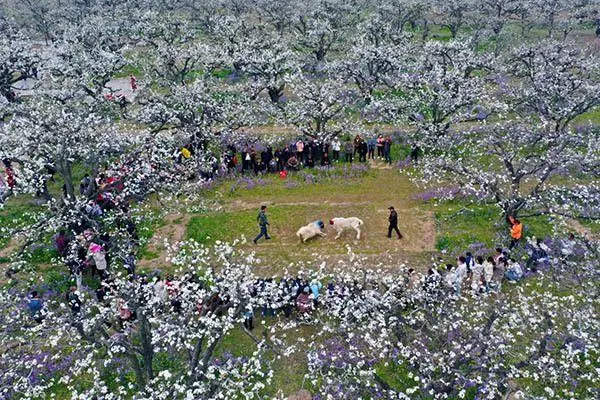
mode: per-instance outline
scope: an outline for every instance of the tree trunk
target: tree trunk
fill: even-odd
[[[139,392],[143,391],[146,385],[146,379],[142,370],[139,360],[136,355],[131,353],[127,353],[127,356],[131,364],[136,376],[136,380],[138,387]]]
[[[71,200],[75,198],[74,191],[74,187],[72,175],[72,165],[69,161],[60,159],[62,160],[57,160],[56,164],[56,168],[57,172],[63,180],[64,186],[65,199],[71,199]]]
[[[144,367],[146,378],[149,380],[153,379],[153,352],[152,337],[151,328],[149,322],[145,316],[143,308],[138,308],[137,311],[138,318],[140,322],[140,337],[142,346],[142,350],[144,362]]]

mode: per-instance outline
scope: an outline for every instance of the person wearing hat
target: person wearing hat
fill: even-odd
[[[397,233],[398,237],[400,240],[403,236],[399,230],[398,227],[398,216],[393,206],[391,206],[387,208],[390,210],[390,214],[388,218],[389,224],[387,237],[391,239],[392,230],[393,230]]]

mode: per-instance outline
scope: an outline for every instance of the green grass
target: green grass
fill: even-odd
[[[585,124],[589,123],[595,125],[600,125],[600,107],[596,107],[581,115],[574,119],[571,125],[575,126],[581,124]]]
[[[216,240],[231,241],[244,236],[248,242],[241,249],[255,251],[263,263],[265,273],[273,273],[298,261],[307,262],[317,259],[334,261],[346,255],[349,244],[355,252],[374,258],[383,253],[397,254],[403,260],[421,258],[424,252],[433,251],[433,237],[428,237],[424,224],[433,235],[433,222],[429,213],[420,209],[412,196],[417,190],[407,178],[393,169],[373,169],[358,177],[338,178],[331,179],[314,171],[302,171],[314,174],[315,184],[306,183],[302,173],[289,176],[287,180],[271,177],[265,178],[265,184],[247,188],[246,182],[228,181],[223,183],[214,190],[212,196],[223,206],[220,210],[204,214],[196,214],[190,220],[187,226],[186,238],[206,244],[213,244]],[[356,241],[354,231],[346,231],[339,240],[334,240],[335,232],[328,225],[329,218],[357,216],[364,222],[360,241]],[[401,227],[407,236],[403,241],[391,241],[386,238],[388,205],[395,205],[400,215]],[[269,233],[274,240],[261,242],[256,247],[250,242],[259,232],[256,217],[261,204],[268,204]],[[325,221],[327,237],[311,239],[303,244],[295,234],[298,228],[317,220]],[[290,181],[296,186],[290,188]]]
[[[139,78],[143,75],[141,69],[137,66],[132,65],[130,64],[126,64],[120,71],[116,73],[114,77],[115,79],[122,78],[128,78],[132,73],[135,77]]]
[[[470,204],[464,201],[454,200],[428,205],[435,212],[437,236],[436,239],[436,249],[449,251],[464,250],[472,243],[483,243],[489,248],[493,248],[504,243],[496,243],[499,239],[507,242],[509,238],[508,228],[502,217],[501,209],[493,205],[486,205]],[[524,228],[524,237],[533,236],[541,238],[552,235],[552,226],[546,217],[539,217],[523,218]]]
[[[0,228],[15,228],[35,222],[35,215],[44,210],[42,207],[34,205],[30,199],[23,197],[18,198],[13,198],[8,201],[3,209],[0,209]],[[4,234],[0,236],[0,249],[6,247],[13,237]]]

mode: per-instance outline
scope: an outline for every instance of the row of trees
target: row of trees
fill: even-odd
[[[594,110],[600,101],[598,56],[586,43],[538,38],[522,45],[472,34],[448,41],[419,39],[413,30],[396,34],[389,30],[395,25],[379,17],[383,4],[360,18],[338,3],[318,3],[300,20],[325,34],[311,45],[291,28],[286,34],[265,19],[255,18],[262,8],[218,8],[207,25],[178,9],[160,12],[161,8],[127,15],[123,12],[141,6],[132,3],[107,13],[106,4],[90,2],[80,25],[60,24],[48,46],[25,39],[26,30],[4,20],[2,45],[3,63],[0,91],[5,98],[2,157],[22,163],[36,193],[45,184],[46,166],[54,168],[65,182],[67,197],[74,197],[71,166],[84,162],[94,171],[112,155],[111,151],[99,151],[97,143],[106,147],[165,131],[182,144],[190,141],[199,153],[198,170],[215,148],[210,146],[224,133],[241,132],[246,127],[276,123],[295,126],[300,133],[317,140],[330,140],[333,136],[367,130],[374,124],[405,126],[407,143],[425,152],[424,181],[451,180],[498,204],[507,215],[536,205],[536,213],[554,210],[543,193],[555,193],[556,175],[577,174],[583,178],[598,171],[598,136],[596,128],[584,126],[583,115]],[[126,109],[104,98],[114,77],[132,68],[143,74],[144,85]],[[334,50],[325,39],[334,21],[347,27],[341,37],[344,46]],[[33,96],[17,96],[15,85],[24,80],[34,83]],[[49,124],[43,113],[58,119]],[[78,145],[67,146],[66,135]],[[122,144],[123,153],[134,146]],[[137,134],[129,134],[134,122]],[[318,41],[325,48],[313,47]]]
[[[369,269],[368,263],[352,254],[332,271],[305,271],[303,277],[332,283],[321,292],[320,309],[300,319],[280,317],[266,319],[267,324],[251,332],[241,327],[249,310],[276,309],[280,312],[294,302],[293,280],[265,282],[251,272],[255,259],[226,245],[208,249],[193,243],[184,243],[174,258],[177,274],[164,298],[151,282],[118,279],[107,285],[110,289],[102,302],[96,303],[87,292],[82,294],[83,306],[74,314],[58,299],[48,296],[43,323],[33,326],[30,315],[22,309],[20,290],[1,291],[2,345],[11,349],[0,357],[0,392],[4,397],[47,398],[49,393],[66,393],[75,398],[153,399],[226,398],[284,398],[272,386],[274,374],[286,364],[307,357],[303,386],[325,398],[378,398],[427,399],[464,398],[497,399],[513,395],[528,398],[596,398],[598,374],[595,364],[598,352],[597,259],[584,256],[562,257],[559,241],[552,243],[552,262],[547,278],[521,286],[512,296],[481,297],[457,302],[448,300],[447,290],[438,279],[410,283],[407,271],[391,274]],[[227,335],[247,341],[243,355],[227,354]],[[124,306],[136,316],[123,321],[119,316]]]
[[[595,30],[599,25],[598,2],[593,0],[568,1],[564,0],[467,0],[463,1],[417,0],[356,0],[349,2],[334,0],[297,1],[293,0],[211,0],[207,1],[189,0],[172,1],[154,0],[130,0],[126,1],[94,0],[87,1],[71,0],[16,1],[4,0],[3,14],[28,27],[47,42],[61,36],[66,24],[80,24],[91,15],[105,15],[116,16],[125,12],[135,16],[147,9],[184,15],[195,25],[208,32],[219,26],[218,20],[228,16],[236,20],[256,20],[267,25],[281,35],[296,35],[299,44],[303,45],[318,61],[323,61],[328,54],[342,46],[349,33],[354,31],[358,23],[371,21],[379,26],[370,26],[371,34],[377,36],[383,33],[399,35],[407,31],[417,31],[424,40],[436,35],[439,28],[445,29],[454,38],[464,31],[468,31],[478,38],[489,35],[497,36],[515,28],[522,35],[538,30],[551,37],[565,38],[581,25]]]
[[[100,192],[91,182],[103,174],[120,178],[119,204],[136,203],[157,191],[167,201],[188,188],[187,177],[204,169],[212,156],[219,157],[224,136],[234,145],[251,139],[244,128],[276,124],[296,127],[298,134],[323,142],[337,136],[401,126],[404,143],[424,153],[413,172],[415,180],[430,185],[458,184],[473,200],[493,202],[506,214],[544,213],[597,220],[600,198],[597,180],[600,157],[598,129],[583,122],[600,105],[600,65],[596,51],[572,31],[593,33],[598,2],[482,0],[465,1],[297,2],[275,1],[4,1],[0,21],[0,159],[16,171],[16,184],[9,195],[37,195],[46,206],[30,226],[0,227],[3,237],[20,232],[27,245],[45,240],[62,226],[78,232],[83,225],[116,236],[111,255],[115,260],[128,254],[122,220],[129,217],[127,207],[114,209],[100,219],[90,218],[84,206]],[[309,351],[307,381],[330,397],[443,398],[471,395],[490,399],[508,395],[516,385],[540,396],[593,398],[598,373],[592,367],[597,357],[597,255],[591,252],[574,263],[555,254],[553,294],[541,290],[520,292],[518,300],[479,301],[474,305],[447,302],[443,291],[409,291],[403,277],[372,272],[354,256],[333,277],[315,273],[320,280],[334,279],[344,294],[327,299],[328,313],[315,315],[316,332],[308,349],[302,340],[293,343],[285,334],[299,325],[284,321],[260,338],[245,332],[258,346],[250,358],[223,357],[219,347],[226,335],[238,328],[248,307],[280,306],[282,286],[272,285],[257,290],[252,257],[221,245],[210,251],[189,242],[173,260],[181,279],[178,283],[179,312],[174,312],[172,303],[159,300],[150,284],[116,275],[104,303],[97,304],[84,294],[84,310],[73,315],[60,298],[48,296],[46,320],[35,327],[22,307],[23,290],[0,291],[1,344],[11,348],[0,357],[0,389],[5,396],[42,397],[61,388],[76,398],[265,398],[275,363],[296,352]],[[114,78],[136,73],[141,83],[135,92],[114,90]],[[194,163],[178,164],[173,153],[189,143],[195,152]],[[125,303],[136,316],[121,329],[117,315]],[[393,385],[382,377],[388,367],[407,381]],[[92,178],[82,191],[77,188],[82,169]],[[114,102],[117,94],[125,94],[127,102]],[[58,374],[57,360],[69,360]],[[41,349],[43,356],[32,362],[32,354]],[[527,340],[515,340],[518,327]],[[24,81],[30,89],[19,90]]]

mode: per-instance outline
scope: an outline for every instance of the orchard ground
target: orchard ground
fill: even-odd
[[[148,242],[139,253],[139,266],[142,271],[160,270],[169,272],[168,252],[164,243],[172,244],[189,238],[208,245],[218,242],[239,242],[238,247],[246,252],[254,252],[260,260],[257,272],[266,276],[282,275],[286,270],[293,273],[296,269],[317,268],[323,261],[329,266],[335,265],[337,260],[347,258],[349,249],[354,253],[369,258],[376,267],[381,261],[386,265],[407,266],[423,272],[430,266],[432,258],[445,257],[447,262],[451,262],[470,245],[478,243],[490,249],[508,242],[508,233],[499,209],[492,205],[473,204],[466,200],[439,201],[426,194],[435,192],[436,188],[423,189],[412,183],[406,172],[377,160],[368,165],[339,163],[332,174],[306,168],[281,179],[276,173],[258,177],[250,175],[227,179],[202,190],[204,209],[197,213],[192,205],[168,207],[170,211],[164,212],[165,201],[149,201],[154,216],[141,225],[140,234]],[[24,198],[11,200],[0,213],[0,223],[13,225],[28,218],[28,212],[36,209],[35,201]],[[61,272],[49,268],[50,260],[56,255],[49,241],[35,247],[30,260],[40,274]],[[361,239],[357,240],[354,230],[346,230],[338,240],[334,239],[336,233],[328,223],[332,217],[354,217],[363,219]],[[552,226],[547,217],[524,218],[526,236],[546,237],[552,234]],[[257,246],[251,242],[258,232],[256,216],[261,205],[267,205],[270,223],[269,232],[273,239],[269,241],[261,240]],[[317,220],[323,220],[327,237],[316,237],[303,244],[295,234],[300,227]],[[387,238],[388,206],[394,206],[399,214],[399,225],[404,239]],[[19,249],[18,238],[4,238],[0,242],[0,266],[8,261],[11,253]],[[577,234],[598,235],[598,224],[571,221],[571,227]]]
[[[169,272],[168,254],[163,244],[192,238],[209,246],[217,241],[229,242],[242,238],[239,247],[247,253],[254,251],[260,261],[257,272],[265,276],[282,275],[286,269],[290,272],[302,268],[318,268],[322,261],[333,267],[337,260],[348,259],[348,246],[356,254],[367,257],[375,268],[380,261],[388,268],[407,266],[424,272],[431,264],[431,260],[441,257],[447,262],[452,262],[472,244],[480,243],[490,249],[507,241],[507,229],[500,216],[500,210],[490,205],[474,205],[465,200],[440,201],[424,200],[426,192],[412,183],[406,170],[401,171],[394,165],[390,166],[376,160],[367,167],[342,163],[330,173],[307,169],[289,175],[286,180],[273,173],[262,177],[251,176],[227,179],[202,191],[205,210],[194,213],[193,203],[163,210],[165,203],[174,203],[173,199],[153,199],[148,203],[153,214],[140,228],[140,235],[148,241],[140,252],[139,270],[149,271],[156,269]],[[312,386],[303,380],[307,370],[305,354],[295,353],[289,357],[275,358],[273,383],[265,394],[290,396]],[[39,278],[63,291],[68,284],[68,273],[51,267],[49,261],[55,254],[48,242],[34,251],[30,260]],[[240,328],[236,328],[222,340],[217,355],[247,356],[256,349],[255,342]],[[12,199],[0,214],[1,223],[13,224],[28,216],[28,211],[37,208],[30,199]],[[327,220],[339,216],[356,216],[364,221],[361,239],[356,241],[354,230],[346,231],[338,241]],[[254,245],[251,240],[258,232],[256,215],[261,204],[267,204],[273,239]],[[325,221],[327,237],[316,237],[303,244],[295,235],[297,228],[318,219]],[[543,237],[551,234],[553,228],[545,217],[525,218],[526,235]],[[377,369],[379,376],[393,387],[403,387],[406,377],[398,367],[380,365]],[[399,213],[400,228],[405,237],[401,240],[386,238],[388,209],[392,204]],[[310,338],[316,328],[307,323],[287,332],[291,344],[299,338]],[[256,335],[268,335],[267,330],[280,316],[263,318],[257,310],[255,314]],[[0,242],[0,263],[7,261],[7,255],[19,249],[18,240],[13,239]],[[580,234],[598,235],[598,226],[579,226]],[[519,284],[527,286],[527,290],[544,290],[542,280]],[[514,287],[508,287],[501,296],[518,295]],[[57,385],[53,392],[60,397],[64,389]],[[92,286],[96,284],[89,276],[84,282]]]
[[[367,257],[373,266],[380,264],[412,267],[423,272],[430,266],[432,258],[446,257],[448,262],[454,262],[457,254],[466,251],[469,245],[479,243],[490,249],[508,242],[507,228],[501,219],[500,210],[491,205],[475,205],[463,200],[442,201],[423,199],[427,193],[412,183],[408,175],[377,160],[359,176],[330,178],[321,176],[308,168],[282,179],[273,173],[262,177],[250,176],[222,182],[205,192],[209,203],[208,210],[200,213],[188,212],[182,208],[156,221],[147,234],[150,238],[147,245],[142,251],[140,265],[144,269],[167,269],[165,241],[171,243],[190,238],[209,246],[217,241],[226,242],[240,241],[238,247],[247,252],[254,252],[260,260],[258,273],[266,276],[277,275],[303,268],[318,268],[322,261],[333,267],[339,259],[347,258],[349,249],[355,254]],[[336,232],[328,225],[331,217],[358,217],[364,221],[360,240],[356,240],[356,233],[352,230],[346,230],[338,240],[334,239]],[[298,228],[316,220],[323,220],[327,237],[316,237],[303,244],[295,234]],[[273,239],[269,241],[262,239],[255,246],[251,240],[259,233],[256,218],[260,205],[267,205],[270,223],[269,232]],[[526,235],[544,237],[551,235],[552,227],[545,217],[525,218]],[[390,204],[398,211],[400,229],[404,236],[401,240],[386,238]],[[340,164],[336,170],[352,169],[346,164]],[[591,228],[579,227],[589,234],[594,234]]]

